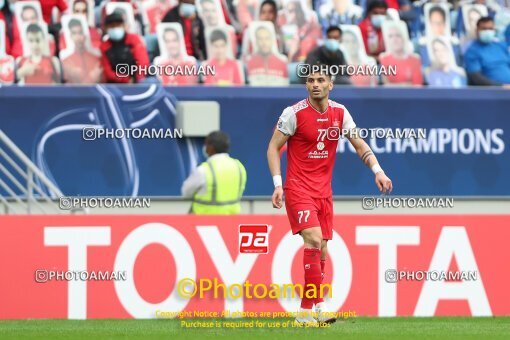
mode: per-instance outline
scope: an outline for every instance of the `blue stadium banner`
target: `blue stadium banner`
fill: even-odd
[[[200,151],[203,139],[183,137],[175,127],[176,104],[178,100],[216,100],[221,107],[221,128],[231,135],[231,155],[241,160],[247,169],[248,179],[245,195],[270,195],[273,189],[266,159],[267,145],[279,116],[285,107],[293,104],[308,96],[303,86],[280,88],[171,87],[165,88],[153,84],[133,86],[49,87],[0,87],[0,127],[66,195],[178,196],[183,179],[204,159]],[[508,149],[510,123],[508,91],[497,89],[459,89],[369,88],[335,87],[330,98],[345,105],[360,128],[370,129],[366,139],[394,184],[394,194],[401,195],[504,196],[510,195],[510,153]],[[372,195],[378,192],[369,169],[364,166],[346,139],[340,139],[332,186],[335,195]],[[398,136],[398,131],[418,131],[418,136]],[[381,137],[373,132],[383,128],[389,133]],[[283,156],[283,170],[286,162]]]

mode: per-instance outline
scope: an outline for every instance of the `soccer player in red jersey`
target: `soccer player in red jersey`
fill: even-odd
[[[333,80],[327,71],[326,65],[311,65],[313,70],[306,80],[306,87],[309,93],[308,98],[286,108],[281,115],[269,145],[267,153],[268,161],[275,188],[272,197],[273,207],[281,209],[284,191],[285,191],[285,205],[293,234],[300,234],[304,242],[304,253],[303,262],[305,277],[305,291],[314,287],[314,292],[320,292],[320,285],[323,279],[327,250],[327,241],[332,239],[333,208],[331,182],[338,141],[342,131],[348,131],[345,135],[361,159],[375,173],[375,181],[381,193],[389,193],[392,189],[392,183],[382,169],[367,143],[356,132],[356,125],[348,110],[342,105],[329,99],[329,94],[333,87]],[[333,322],[337,320],[327,311],[322,298],[310,299],[304,294],[296,322],[300,323],[314,324],[318,322]],[[285,185],[283,188],[282,183],[279,150],[287,143],[287,158],[288,162]],[[312,312],[315,304],[315,313]]]

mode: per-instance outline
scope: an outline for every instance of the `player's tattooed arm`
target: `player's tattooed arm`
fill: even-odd
[[[360,158],[361,158],[362,162],[368,166],[369,165],[368,162],[370,157],[373,156],[375,157],[372,151],[371,150],[367,150],[362,154]]]
[[[352,145],[355,149],[358,155],[364,164],[374,171],[375,175],[375,182],[379,189],[383,193],[388,193],[392,191],[392,184],[391,180],[387,177],[382,169],[379,164],[376,157],[366,142],[356,134],[346,136]]]
[[[373,166],[379,163],[378,162],[376,157],[367,143],[357,134],[352,134],[347,137],[354,148],[355,148],[356,152],[364,164],[371,168]]]

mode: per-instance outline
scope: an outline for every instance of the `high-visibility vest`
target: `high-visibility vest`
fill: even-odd
[[[241,210],[240,200],[244,191],[246,180],[246,170],[240,161],[228,156],[223,157],[215,157],[201,164],[200,166],[205,174],[207,189],[205,194],[194,194],[191,212],[195,214],[239,214]]]

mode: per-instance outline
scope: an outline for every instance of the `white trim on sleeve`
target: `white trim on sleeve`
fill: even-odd
[[[351,130],[357,127],[349,111],[344,106],[344,110],[343,123],[342,125],[343,129],[347,130]]]
[[[297,121],[295,112],[292,107],[287,107],[282,113],[278,121],[277,125],[277,129],[284,134],[288,136],[290,136],[294,135],[295,131],[296,131]]]

